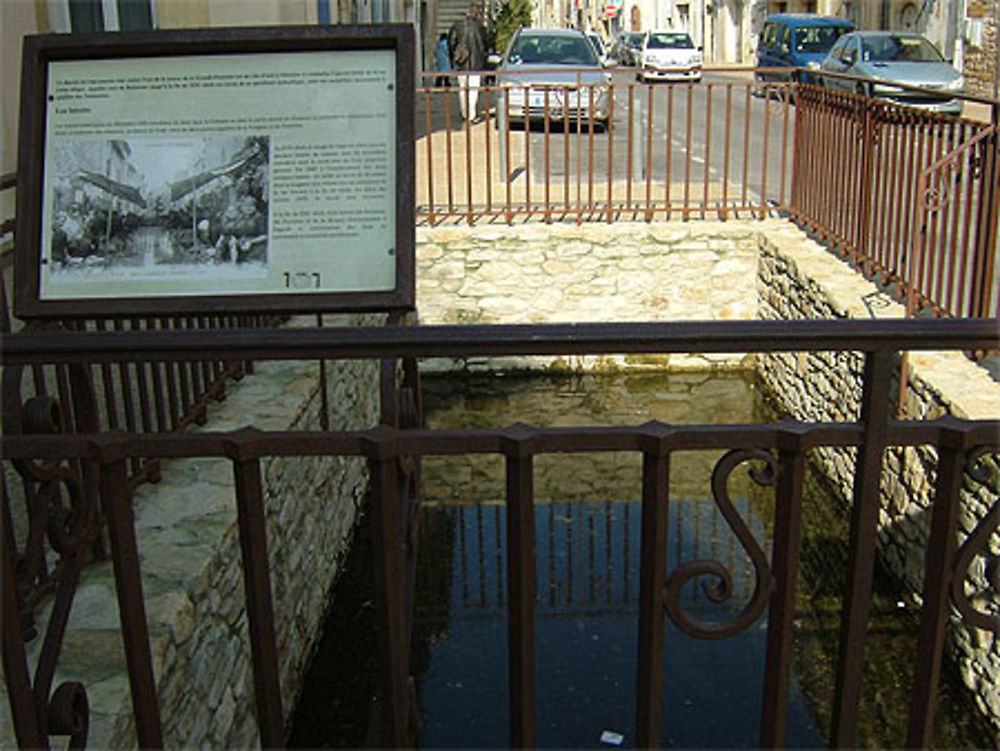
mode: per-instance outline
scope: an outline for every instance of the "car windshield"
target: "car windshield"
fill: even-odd
[[[833,45],[848,29],[844,26],[836,25],[817,26],[800,27],[796,33],[795,48],[797,52],[806,53],[827,53]]]
[[[681,49],[693,49],[694,45],[690,36],[685,33],[651,33],[646,48],[653,49],[680,48]]]
[[[510,50],[509,61],[514,64],[571,65],[597,65],[598,61],[593,46],[582,36],[553,36],[532,35],[519,37]]]
[[[943,57],[931,43],[922,37],[916,36],[905,36],[888,35],[862,39],[862,60],[867,61],[890,62],[943,62]]]

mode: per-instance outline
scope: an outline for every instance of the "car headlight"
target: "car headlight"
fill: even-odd
[[[958,77],[944,86],[944,89],[951,91],[960,91],[964,90],[964,76],[958,76]]]
[[[816,61],[808,61],[806,64],[806,68],[812,70],[820,70],[820,63]]]

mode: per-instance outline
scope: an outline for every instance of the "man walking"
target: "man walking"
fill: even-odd
[[[478,121],[476,116],[481,78],[478,72],[485,68],[486,62],[487,37],[479,6],[475,3],[469,5],[464,17],[454,23],[448,34],[448,42],[452,57],[453,68],[457,71],[476,71],[477,73],[460,77],[460,83],[462,87],[459,98],[462,115],[466,121]]]

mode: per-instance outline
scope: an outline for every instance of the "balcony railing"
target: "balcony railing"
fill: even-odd
[[[761,747],[784,745],[791,662],[803,473],[807,452],[821,446],[855,447],[854,490],[831,744],[837,748],[855,745],[877,526],[883,451],[890,446],[931,446],[938,454],[908,735],[906,747],[927,747],[933,722],[945,631],[953,610],[964,623],[997,633],[1000,621],[969,600],[963,584],[976,555],[989,555],[989,539],[1000,524],[1000,506],[993,507],[968,535],[959,534],[959,493],[963,483],[995,489],[1000,420],[892,420],[894,372],[900,351],[992,349],[1000,344],[994,321],[916,320],[437,327],[333,328],[286,332],[170,331],[28,333],[5,338],[5,361],[11,369],[61,364],[79,380],[88,362],[191,362],[209,346],[222,362],[276,359],[372,359],[480,356],[698,352],[855,351],[864,356],[861,416],[844,422],[677,426],[654,422],[636,426],[430,430],[398,423],[354,431],[149,433],[4,435],[3,457],[49,470],[51,477],[35,476],[36,482],[67,482],[75,476],[86,492],[74,500],[74,511],[84,516],[100,506],[107,520],[140,746],[163,746],[142,593],[141,556],[132,522],[128,462],[135,458],[218,457],[232,461],[252,651],[257,718],[264,747],[282,747],[284,726],[269,572],[260,461],[265,456],[341,455],[366,457],[370,468],[384,742],[395,747],[411,746],[414,736],[408,666],[417,496],[406,474],[423,455],[496,454],[506,461],[506,565],[509,660],[510,746],[530,747],[534,736],[534,648],[535,571],[533,461],[541,453],[625,451],[642,456],[642,495],[635,736],[638,747],[659,744],[665,616],[690,636],[719,640],[742,632],[766,613],[768,640],[761,714]],[[723,453],[713,472],[713,498],[752,562],[754,586],[745,606],[731,620],[704,624],[685,611],[678,594],[687,582],[708,581],[711,599],[728,599],[732,577],[723,560],[684,560],[668,575],[666,541],[671,453],[690,449],[714,449]],[[10,547],[4,545],[4,667],[20,746],[46,746],[49,734],[85,722],[86,686],[64,684],[51,693],[52,664],[32,676],[22,644]],[[776,486],[776,522],[769,551],[761,546],[726,493],[726,479],[740,466],[752,466],[755,481]],[[60,556],[73,562],[83,541],[70,535],[62,541]],[[66,614],[74,587],[73,580],[61,595]],[[390,388],[382,398],[399,398]]]

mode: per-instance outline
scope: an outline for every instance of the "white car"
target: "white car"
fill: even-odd
[[[641,81],[679,81],[700,82],[702,73],[702,53],[700,47],[696,47],[690,35],[684,32],[666,30],[664,31],[650,31],[645,34],[641,48],[637,78]]]

